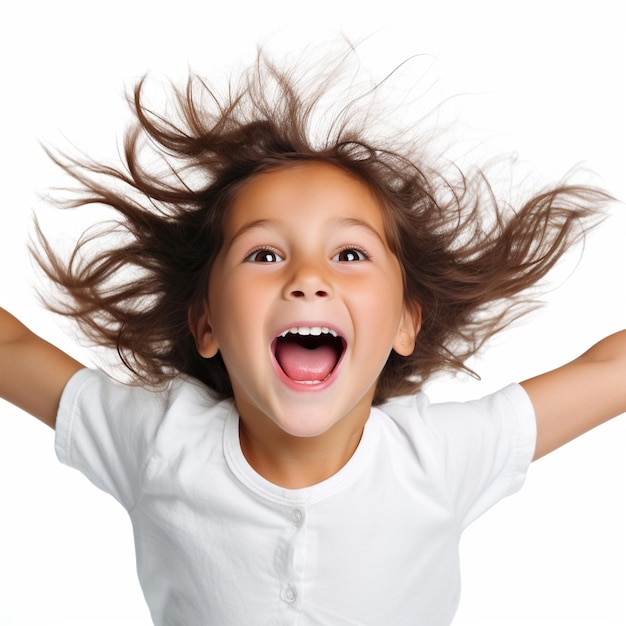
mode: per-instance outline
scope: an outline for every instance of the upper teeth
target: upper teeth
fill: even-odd
[[[284,337],[288,334],[309,335],[313,335],[315,336],[323,334],[330,334],[334,337],[337,337],[337,333],[334,331],[326,327],[319,327],[294,327],[287,330],[283,332],[280,336]]]

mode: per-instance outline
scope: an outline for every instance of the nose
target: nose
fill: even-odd
[[[288,299],[314,300],[320,298],[329,298],[332,294],[332,286],[323,268],[318,264],[310,262],[302,262],[295,267],[284,288],[284,296]]]

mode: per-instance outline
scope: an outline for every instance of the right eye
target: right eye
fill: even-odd
[[[258,249],[252,252],[245,260],[246,262],[261,263],[277,263],[284,260],[276,251],[269,249],[264,248],[262,249]]]

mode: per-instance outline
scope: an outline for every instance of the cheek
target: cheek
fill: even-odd
[[[381,313],[387,311],[391,316],[402,307],[404,299],[404,292],[402,276],[398,268],[394,265],[389,265],[378,274],[372,282],[367,291],[366,297],[371,301],[374,307],[381,310]]]
[[[400,322],[403,309],[403,291],[401,281],[392,274],[382,273],[375,281],[369,280],[358,286],[353,284],[351,294],[351,302],[355,319],[359,319],[369,332],[374,333],[381,338],[380,345],[382,346],[393,341],[398,326]]]
[[[252,335],[259,332],[259,325],[264,318],[267,307],[267,292],[261,280],[244,280],[235,273],[223,280],[219,280],[214,283],[214,288],[210,293],[210,307],[212,314],[214,330],[221,339],[230,343],[241,344],[250,340]]]

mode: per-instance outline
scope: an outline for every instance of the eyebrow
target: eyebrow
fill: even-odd
[[[358,218],[342,218],[337,220],[337,224],[342,225],[349,226],[360,227],[365,229],[376,237],[386,248],[387,243],[384,237],[382,237],[378,231],[372,226],[367,222]]]
[[[242,227],[238,229],[230,239],[230,244],[231,244],[243,235],[250,230],[257,228],[271,227],[277,224],[277,220],[266,218],[252,221],[243,225]]]
[[[354,227],[363,228],[373,235],[385,246],[387,246],[386,240],[374,227],[364,220],[357,218],[341,218],[336,220],[336,225],[341,226]],[[279,224],[278,220],[267,218],[252,221],[244,225],[236,231],[230,240],[231,244],[249,231],[258,228],[270,228]]]

